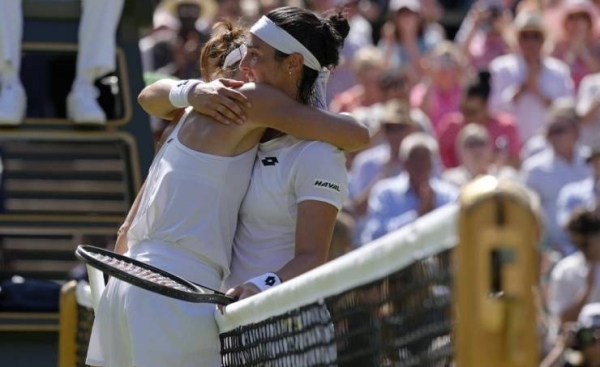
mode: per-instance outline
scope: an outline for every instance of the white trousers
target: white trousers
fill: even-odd
[[[123,8],[124,0],[82,0],[82,13],[79,25],[78,40],[78,51],[76,77],[92,82],[98,78],[116,69],[116,32]],[[4,73],[19,73],[20,69],[21,50],[23,19],[22,0],[0,0],[0,76]]]

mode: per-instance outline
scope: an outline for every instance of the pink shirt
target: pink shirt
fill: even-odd
[[[567,54],[568,50],[568,41],[565,41],[558,44],[555,48],[553,56],[563,61],[569,66],[575,89],[577,89],[582,79],[587,75],[596,72],[590,69],[583,59],[577,58],[570,60]],[[598,42],[594,42],[589,45],[590,47],[591,56],[596,59],[600,58],[600,45]]]
[[[439,136],[440,154],[443,162],[446,168],[456,167],[460,164],[456,147],[456,139],[461,129],[466,125],[464,117],[461,113],[454,113],[446,116],[440,124]],[[485,126],[492,140],[492,144],[496,146],[497,139],[502,138],[506,139],[508,144],[506,149],[509,157],[518,159],[521,145],[514,118],[511,115],[505,114],[491,118]]]
[[[428,108],[423,109],[430,119],[434,130],[439,137],[439,131],[440,123],[445,115],[452,113],[458,112],[462,95],[462,88],[458,85],[454,86],[448,91],[442,91],[433,85],[430,87],[431,89],[430,93],[427,93],[428,87],[423,83],[416,85],[411,92],[411,105],[415,107],[420,107],[424,101],[425,98],[429,98],[428,104]]]

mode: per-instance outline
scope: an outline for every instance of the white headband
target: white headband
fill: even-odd
[[[317,79],[314,85],[314,98],[313,105],[321,109],[327,110],[326,95],[327,82],[330,76],[330,71],[326,67],[322,67],[320,63],[314,55],[301,43],[295,38],[277,25],[266,16],[263,16],[251,27],[250,32],[277,50],[285,54],[300,53],[304,58],[303,64],[308,67],[319,72]]]
[[[304,65],[317,71],[321,71],[322,68],[319,62],[316,58],[305,46],[284,30],[279,27],[266,16],[263,16],[251,27],[250,32],[252,33],[274,48],[286,54],[299,53],[303,55],[304,59]]]
[[[247,47],[244,43],[237,48],[233,50],[227,55],[223,64],[223,68],[229,67],[242,60],[245,55],[247,51]]]

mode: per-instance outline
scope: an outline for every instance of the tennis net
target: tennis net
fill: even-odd
[[[228,306],[225,315],[216,314],[221,334],[222,365],[226,367],[245,366],[446,366],[453,364],[452,316],[452,253],[457,241],[458,205],[448,205],[401,229],[314,270],[261,294]]]

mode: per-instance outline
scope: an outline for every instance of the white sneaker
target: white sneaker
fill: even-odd
[[[99,125],[106,125],[106,117],[105,113],[97,102],[97,98],[99,93],[93,85],[84,83],[77,83],[72,89],[72,90],[67,97],[67,117],[73,120],[76,124]]]
[[[25,91],[21,83],[14,83],[0,88],[0,126],[19,126],[23,121],[26,110],[26,96]]]

